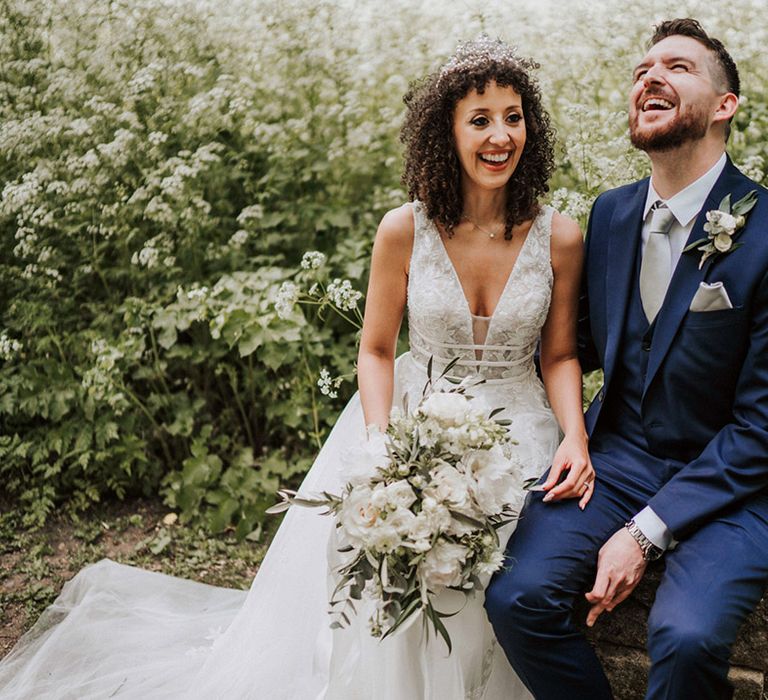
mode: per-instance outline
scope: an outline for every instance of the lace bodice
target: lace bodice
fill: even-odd
[[[408,283],[408,313],[410,349],[413,357],[420,365],[426,365],[431,355],[436,371],[457,356],[459,361],[451,373],[459,378],[477,374],[489,381],[520,379],[533,371],[533,359],[540,333],[549,309],[553,279],[550,254],[552,208],[544,206],[534,221],[523,244],[494,312],[483,328],[486,333],[484,341],[479,343],[477,317],[473,317],[459,279],[436,226],[426,215],[424,206],[416,200],[413,205],[415,233]]]

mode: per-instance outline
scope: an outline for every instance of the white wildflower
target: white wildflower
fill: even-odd
[[[147,138],[151,145],[156,146],[161,145],[166,142],[168,138],[168,134],[158,131],[153,131],[148,134]]]
[[[22,344],[18,341],[9,337],[6,331],[3,331],[0,335],[0,359],[7,361],[12,360],[23,348]]]
[[[132,255],[131,262],[134,265],[151,269],[157,266],[159,262],[159,253],[158,249],[148,245]]]
[[[331,398],[337,398],[338,394],[337,390],[343,381],[341,377],[332,378],[329,371],[325,368],[321,368],[317,384],[321,393]]]
[[[243,208],[237,218],[238,223],[242,225],[247,225],[248,223],[257,222],[264,217],[264,211],[262,205],[256,204]]]
[[[301,262],[301,268],[306,270],[317,269],[321,267],[326,262],[326,257],[322,252],[316,251],[309,251],[303,254]]]
[[[362,296],[361,292],[354,290],[349,280],[343,280],[336,278],[327,286],[327,294],[332,303],[343,310],[352,310],[357,307],[357,303]]]
[[[298,286],[294,283],[290,281],[285,281],[278,290],[277,297],[275,301],[275,307],[278,317],[282,319],[288,319],[294,307],[298,301],[300,293]]]
[[[239,249],[247,242],[249,235],[247,231],[240,229],[235,232],[230,238],[227,244],[234,249]]]

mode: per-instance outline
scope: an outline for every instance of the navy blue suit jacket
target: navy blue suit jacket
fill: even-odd
[[[650,452],[680,467],[648,503],[678,539],[729,508],[768,488],[768,191],[741,173],[729,160],[695,221],[688,243],[707,235],[703,230],[706,211],[716,208],[728,192],[733,203],[752,190],[758,190],[758,201],[735,240],[743,245],[698,269],[701,251],[683,253],[673,275],[666,299],[657,317],[641,405],[642,421]],[[606,383],[586,413],[587,428],[591,435],[612,384],[627,308],[649,179],[600,194],[593,207],[588,227],[579,338],[580,354],[585,367],[603,367]],[[733,305],[733,309],[691,313],[689,306],[701,282],[722,281]]]

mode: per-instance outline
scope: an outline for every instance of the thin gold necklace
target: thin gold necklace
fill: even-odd
[[[464,214],[461,218],[474,226],[478,230],[484,233],[490,237],[488,238],[494,239],[497,234],[495,231],[491,231],[481,226],[476,222],[465,215]]]

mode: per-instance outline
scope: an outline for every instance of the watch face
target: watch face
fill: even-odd
[[[658,559],[663,555],[663,550],[659,548],[652,544],[651,544],[648,549],[646,553],[646,559],[649,561],[653,561]]]

